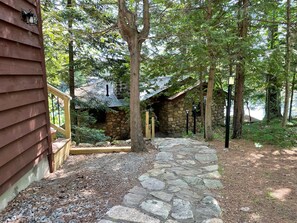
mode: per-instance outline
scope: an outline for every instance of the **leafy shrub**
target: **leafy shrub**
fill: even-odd
[[[77,145],[80,143],[90,143],[94,144],[97,142],[106,141],[110,139],[110,138],[105,135],[103,130],[99,129],[92,128],[92,126],[96,123],[96,119],[91,115],[90,115],[88,111],[76,111],[74,115],[74,116],[77,120],[78,125],[72,125],[72,137],[74,141],[75,141]]]
[[[75,134],[74,133],[74,138],[77,144],[82,143],[90,143],[94,144],[97,142],[109,140],[109,137],[105,136],[104,131],[99,129],[94,129],[86,127],[82,127],[74,126],[74,130]]]

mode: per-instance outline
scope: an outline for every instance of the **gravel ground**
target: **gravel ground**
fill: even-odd
[[[157,150],[149,144],[148,147],[149,153],[120,153],[70,156],[69,158],[60,170],[48,176],[39,182],[35,182],[29,187],[18,195],[0,214],[0,222],[51,222],[58,223],[67,222],[71,223],[82,222],[98,222],[109,209],[115,205],[121,204],[123,197],[129,189],[138,184],[137,177],[144,173],[151,168]]]

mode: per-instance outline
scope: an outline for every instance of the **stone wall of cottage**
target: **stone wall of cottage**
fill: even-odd
[[[186,131],[186,110],[190,111],[189,112],[189,131],[193,131],[193,122],[194,124],[192,109],[192,103],[190,103],[190,100],[187,100],[186,94],[172,100],[167,100],[161,103],[160,104],[160,110],[158,119],[159,123],[159,128],[160,132],[170,135],[183,135]],[[224,125],[224,111],[225,101],[224,96],[214,93],[214,101],[212,105],[212,114],[213,126],[220,125]],[[201,131],[201,116],[196,116],[196,130],[197,132]]]
[[[105,130],[105,134],[113,139],[128,139],[130,134],[129,121],[126,111],[122,110],[111,110],[113,111],[108,111],[106,114],[106,122],[104,127],[102,128]]]

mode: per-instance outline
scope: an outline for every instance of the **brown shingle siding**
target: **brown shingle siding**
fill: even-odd
[[[47,87],[45,72],[43,46],[41,29],[40,6],[39,1],[19,0],[0,0],[0,102],[0,195],[4,194],[3,193],[43,159],[47,157],[51,152],[51,147],[49,129],[50,124],[48,116]],[[39,20],[38,26],[25,24],[21,18],[21,10],[31,10],[38,14]]]

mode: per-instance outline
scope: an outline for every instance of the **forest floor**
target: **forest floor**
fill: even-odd
[[[97,222],[112,206],[121,204],[123,197],[132,187],[138,183],[137,177],[153,167],[152,163],[158,151],[148,143],[149,153],[122,153],[87,155],[70,156],[62,169],[35,183],[19,194],[0,214],[0,222],[69,222],[73,223],[84,222]],[[224,188],[216,191],[220,205],[223,211],[223,219],[225,223],[297,223],[297,148],[293,150],[280,150],[272,146],[256,147],[253,142],[244,140],[231,140],[229,150],[225,150],[223,141],[212,141],[211,146],[217,150],[219,161],[219,171],[221,172]]]
[[[220,141],[213,141],[211,144],[217,151],[219,159],[219,169],[222,175],[222,182],[225,188],[219,191],[220,196],[219,201],[220,205],[223,210],[223,222],[230,223],[297,223],[297,148],[291,150],[279,149],[272,146],[264,146],[260,147],[251,141],[241,140],[231,140],[229,150],[224,150],[224,142]]]

